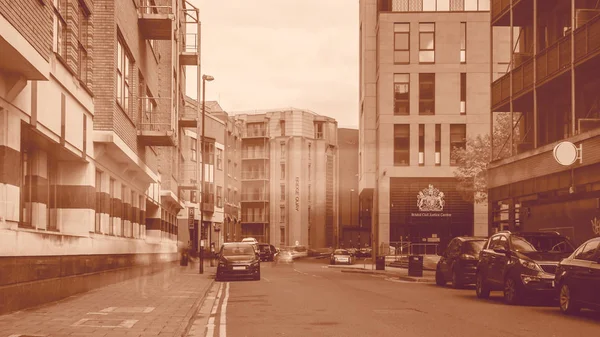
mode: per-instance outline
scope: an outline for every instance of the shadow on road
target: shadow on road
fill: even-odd
[[[542,314],[545,314],[554,318],[567,316],[571,319],[576,320],[579,322],[584,322],[589,323],[587,322],[595,323],[600,325],[600,312],[589,310],[582,309],[580,313],[568,316],[564,314],[556,307],[556,310],[549,311],[547,310],[543,310],[539,308],[535,308],[536,311]]]

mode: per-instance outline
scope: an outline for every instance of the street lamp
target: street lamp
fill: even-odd
[[[199,229],[200,233],[199,237],[200,239],[200,247],[199,258],[200,260],[199,273],[202,274],[204,273],[204,249],[202,235],[202,229],[204,225],[203,217],[204,199],[206,190],[204,185],[205,173],[205,151],[204,147],[205,129],[205,117],[206,113],[205,106],[205,96],[206,82],[214,81],[214,77],[209,75],[202,75],[202,117],[201,121],[202,125],[200,147],[202,156],[201,165],[201,177],[200,184],[201,188],[200,215],[200,222]],[[211,231],[209,227],[208,231],[209,235],[209,246],[211,237],[210,239]],[[213,266],[212,256],[210,260],[210,265]]]

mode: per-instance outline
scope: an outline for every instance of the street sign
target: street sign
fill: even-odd
[[[582,163],[582,145],[579,146],[579,148],[574,144],[568,141],[564,141],[559,143],[554,147],[553,154],[555,160],[561,165],[565,166],[569,166],[575,163],[579,158],[579,162]]]
[[[189,229],[194,229],[194,222],[195,212],[195,208],[191,207],[189,207],[188,210],[188,225]]]

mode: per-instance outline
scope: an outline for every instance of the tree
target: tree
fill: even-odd
[[[457,159],[458,166],[454,173],[458,181],[457,189],[463,198],[467,201],[478,203],[487,202],[487,165],[493,160],[507,157],[511,155],[511,148],[510,139],[512,123],[510,113],[495,113],[494,130],[494,136],[493,152],[494,158],[492,158],[492,138],[488,133],[474,137],[466,137],[466,148],[452,148],[452,156]],[[515,136],[517,131],[516,127]]]

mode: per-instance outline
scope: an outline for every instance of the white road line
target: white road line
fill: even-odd
[[[316,275],[312,275],[312,276],[317,278],[321,278],[323,276]]]
[[[271,282],[268,278],[264,277],[261,277],[268,282]]]
[[[301,274],[306,275],[310,275],[308,273],[302,272],[296,269],[293,270]]]
[[[206,337],[213,337],[214,335],[215,321],[215,317],[218,307],[220,300],[221,295],[222,293],[223,283],[221,283],[214,303],[211,312],[211,316],[208,321]]]
[[[230,283],[228,282],[226,285],[224,299],[223,298],[223,303],[221,304],[221,308],[219,336],[222,337],[226,337],[226,313],[229,294]]]

